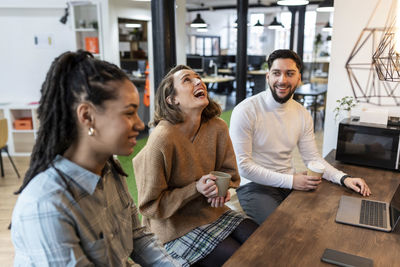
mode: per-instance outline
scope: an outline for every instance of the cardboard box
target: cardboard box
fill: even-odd
[[[17,130],[31,130],[33,129],[32,124],[32,118],[30,117],[24,117],[26,118],[21,118],[14,120],[13,125],[14,123],[14,129]]]
[[[86,37],[85,40],[85,49],[90,52],[94,54],[98,54],[99,52],[99,44],[98,37]]]

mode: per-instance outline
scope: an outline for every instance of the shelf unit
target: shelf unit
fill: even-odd
[[[101,16],[100,3],[95,1],[70,1],[71,8],[72,24],[73,29],[75,33],[74,35],[76,46],[76,50],[82,49],[91,52],[96,58],[103,59],[103,45]]]
[[[147,21],[139,20],[128,19],[118,18],[119,36],[119,43],[120,57],[121,67],[129,72],[139,70],[144,73],[146,63],[148,59],[147,55],[148,53],[147,31],[148,23]],[[126,26],[130,24],[134,27]]]
[[[32,105],[30,104],[0,104],[0,118],[6,118],[8,126],[8,142],[9,153],[14,156],[29,156],[31,153],[36,139],[39,126],[39,122],[37,119],[37,104]],[[32,129],[28,130],[21,130],[15,129],[14,124],[15,120],[28,117],[28,118],[32,118]]]

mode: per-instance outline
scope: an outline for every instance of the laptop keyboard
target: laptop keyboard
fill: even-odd
[[[361,207],[360,219],[359,223],[362,224],[386,228],[386,217],[385,213],[386,207],[386,203],[374,202],[375,201],[362,200]]]

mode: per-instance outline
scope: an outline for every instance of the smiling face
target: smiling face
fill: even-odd
[[[301,75],[299,70],[296,65],[295,61],[289,58],[279,58],[274,60],[269,72],[267,74],[267,80],[270,89],[275,100],[280,103],[284,103],[288,101],[291,97],[296,89],[301,83]]]
[[[200,77],[197,73],[192,70],[186,69],[182,69],[173,74],[173,82],[175,90],[175,95],[171,100],[174,104],[179,106],[180,110],[185,114],[190,114],[193,112],[203,111],[203,110],[209,103],[207,96],[207,90],[206,86],[202,81]]]
[[[95,133],[93,137],[95,143],[94,146],[99,154],[100,153],[114,155],[129,155],[133,152],[133,148],[136,144],[136,138],[139,134],[139,131],[144,130],[144,124],[138,116],[139,100],[139,94],[133,83],[128,80],[118,82],[114,82],[118,92],[117,98],[105,101],[102,109],[96,109],[94,116],[94,123]]]

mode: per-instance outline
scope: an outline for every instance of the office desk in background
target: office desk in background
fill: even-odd
[[[203,82],[207,85],[208,90],[216,90],[217,92],[224,93],[229,95],[233,90],[233,81],[235,81],[235,77],[231,76],[206,76],[201,78]]]
[[[312,101],[310,105],[312,112],[313,116],[314,128],[314,130],[316,126],[317,112],[319,103],[318,102],[318,96],[324,96],[324,104],[325,102],[327,89],[327,84],[323,84],[307,83],[309,84],[304,84],[300,86],[295,90],[294,95],[294,99],[298,99],[300,95],[300,97],[304,100],[302,101],[306,101],[306,97],[311,97]],[[323,106],[324,110],[325,108],[325,104]],[[303,102],[303,105],[305,105],[305,102]]]
[[[266,75],[267,71],[265,70],[253,70],[246,73],[250,76],[249,77],[253,79],[254,85],[252,92],[253,95],[260,93],[260,92],[265,91],[266,87]]]
[[[217,83],[230,82],[235,80],[235,77],[231,76],[206,76],[201,78],[203,82],[207,84],[210,83]]]
[[[254,86],[252,88],[252,95],[254,95],[265,90],[266,88],[266,76],[267,70],[251,70],[247,71],[248,80],[249,79],[250,79],[254,82]],[[230,69],[218,69],[218,73],[224,74],[235,75],[235,73]]]
[[[375,267],[399,266],[400,260],[400,226],[398,225],[394,232],[389,233],[336,223],[335,219],[341,195],[361,197],[358,193],[324,180],[318,189],[312,192],[293,191],[231,258],[223,266],[333,266],[320,261],[325,248],[329,248],[372,259]],[[372,192],[370,199],[386,201],[390,200],[400,181],[400,173],[392,171],[343,164],[334,160],[334,151],[331,151],[326,158],[329,163],[354,177],[361,177],[365,179]]]

